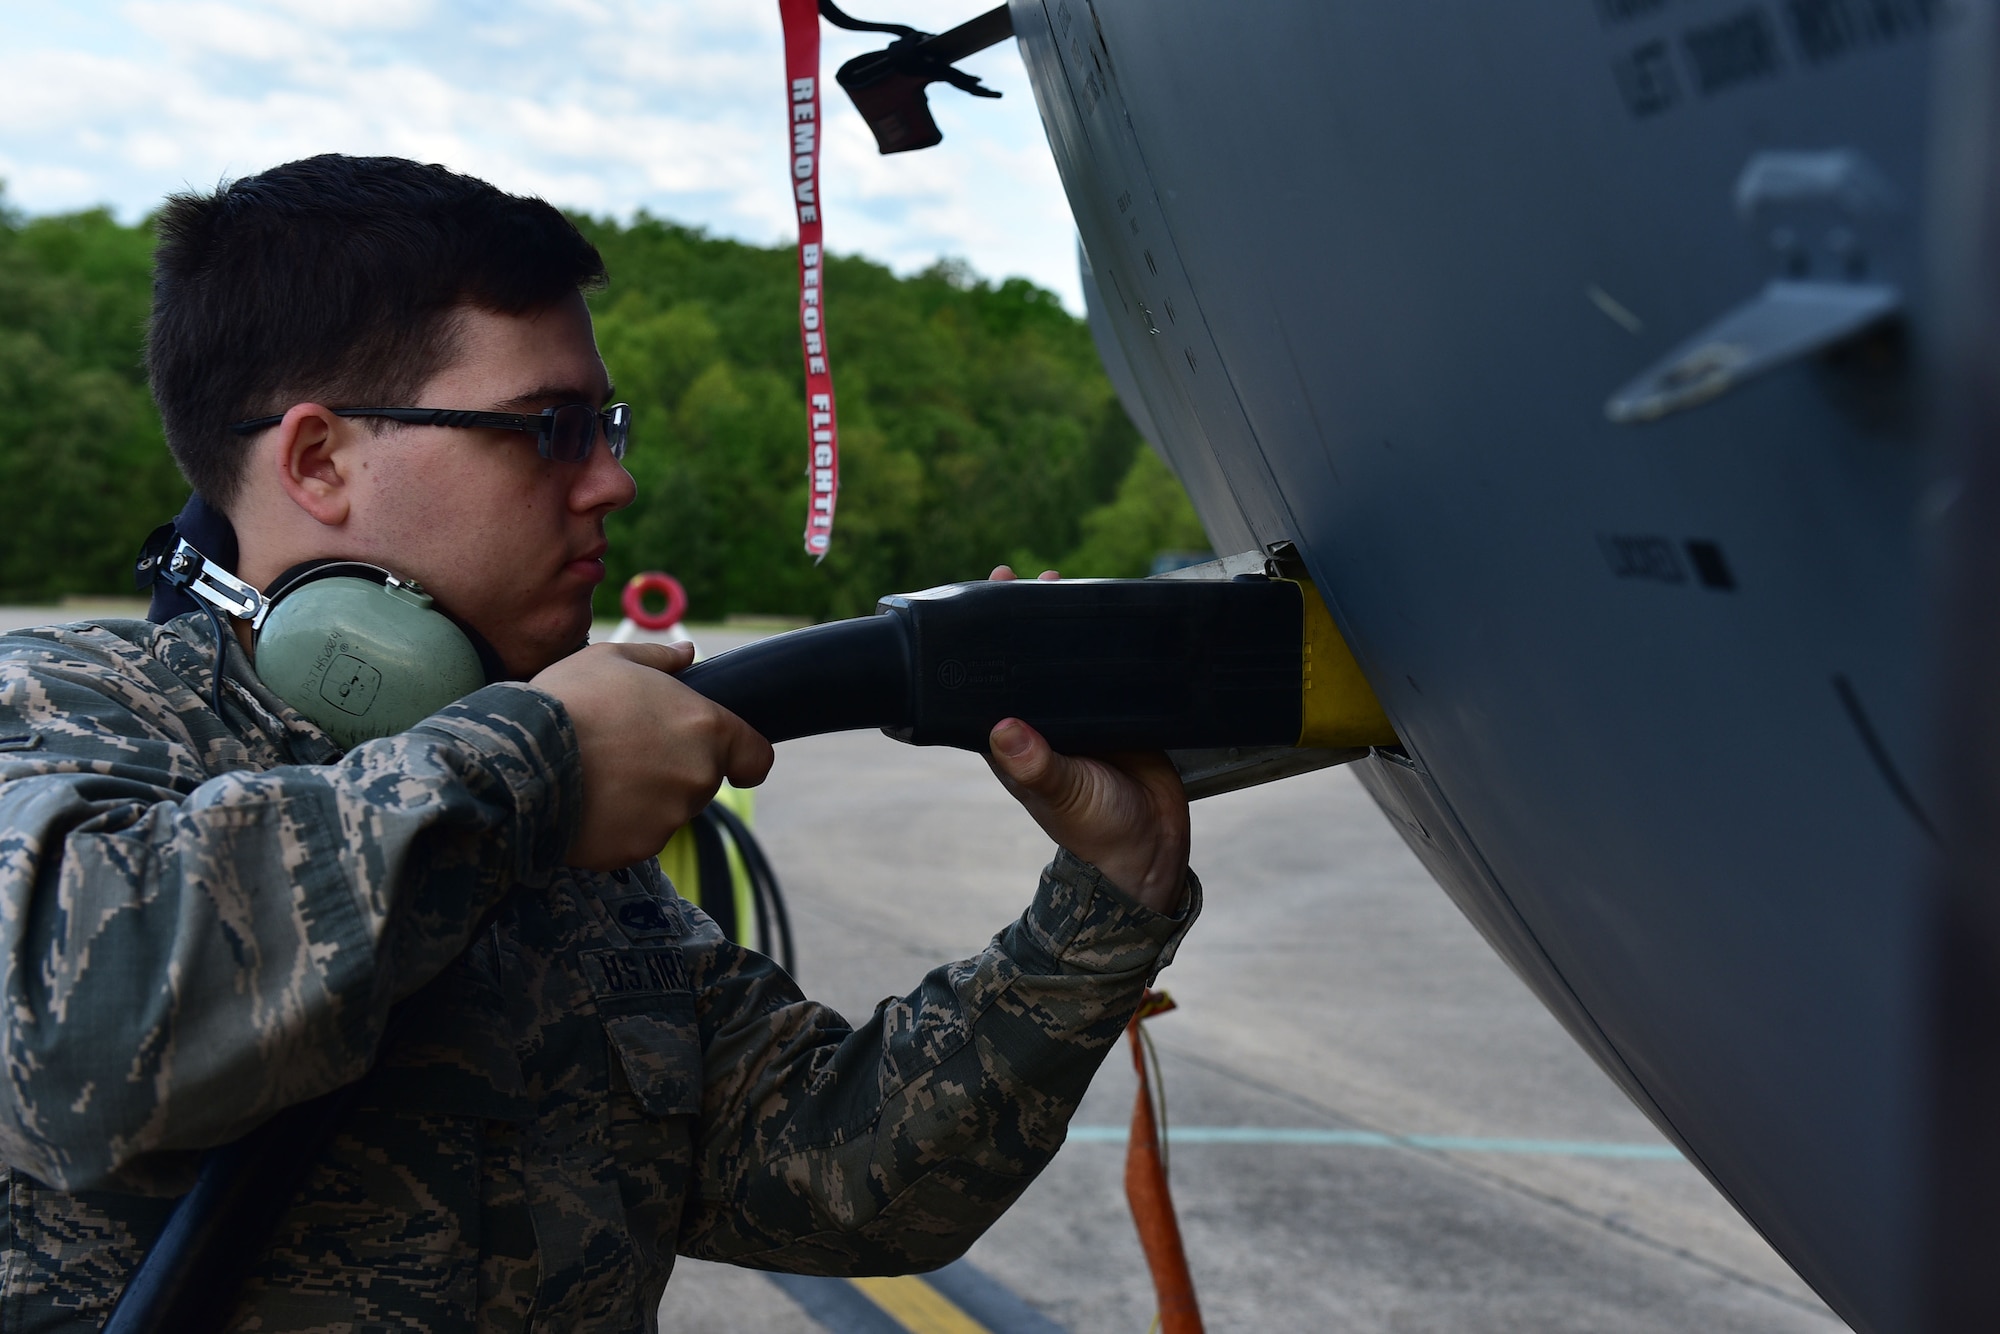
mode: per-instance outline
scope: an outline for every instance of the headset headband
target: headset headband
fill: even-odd
[[[422,592],[422,586],[415,581],[400,578],[384,568],[367,562],[338,558],[320,558],[299,563],[282,572],[261,594],[267,607],[307,585],[327,578],[350,577],[389,587],[402,587]]]
[[[250,623],[253,632],[261,632],[265,621],[280,600],[310,584],[335,577],[355,578],[389,589],[401,588],[422,594],[422,585],[371,563],[343,558],[322,558],[303,562],[286,569],[262,592],[204,556],[185,539],[180,539],[169,554],[143,556],[139,566],[142,575],[157,564],[159,579],[188,593],[202,606]],[[494,646],[472,626],[440,608],[432,608],[452,623],[472,644],[488,682],[513,679]]]
[[[162,564],[161,578],[222,613],[251,623],[252,631],[261,631],[265,619],[279,600],[306,585],[325,578],[350,577],[392,588],[402,587],[421,592],[421,586],[367,562],[328,557],[300,563],[286,570],[262,592],[202,555],[183,538]]]

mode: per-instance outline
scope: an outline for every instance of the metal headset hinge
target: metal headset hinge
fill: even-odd
[[[173,586],[184,590],[202,602],[237,619],[249,620],[255,626],[260,624],[268,605],[260,591],[208,560],[183,537],[165,560],[159,576]]]

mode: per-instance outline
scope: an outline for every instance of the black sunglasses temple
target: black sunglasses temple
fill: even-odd
[[[398,408],[332,408],[335,415],[352,418],[371,417],[397,421],[406,424],[513,430],[535,435],[541,456],[562,461],[580,461],[587,458],[601,428],[614,458],[623,459],[631,417],[629,406],[621,403],[599,410],[584,404],[561,405],[533,415],[445,409]],[[579,442],[559,449],[558,437],[565,412],[575,421],[578,411],[590,414]],[[250,435],[283,422],[281,414],[233,423],[227,428],[236,435]]]

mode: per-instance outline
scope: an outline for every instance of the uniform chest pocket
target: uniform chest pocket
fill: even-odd
[[[636,1099],[653,1116],[696,1115],[701,1108],[702,1058],[694,1000],[678,946],[593,950],[582,956],[611,1050]]]

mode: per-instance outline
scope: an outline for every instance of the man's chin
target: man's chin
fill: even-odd
[[[587,615],[580,621],[552,630],[549,634],[530,637],[517,637],[500,649],[501,656],[513,679],[526,680],[589,645],[590,620]]]

